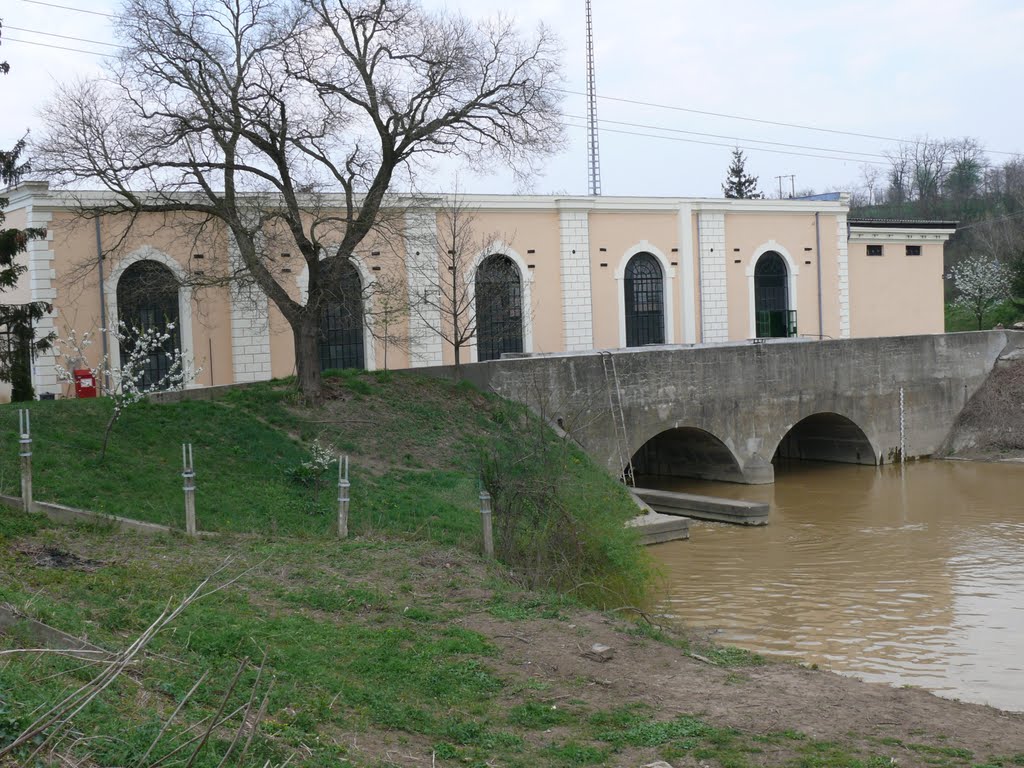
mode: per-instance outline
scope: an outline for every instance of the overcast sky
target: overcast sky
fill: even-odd
[[[732,144],[746,148],[749,170],[759,176],[763,191],[778,194],[777,176],[795,174],[796,190],[848,187],[860,180],[862,161],[884,162],[879,155],[894,145],[884,140],[781,126],[622,102],[621,98],[686,109],[892,138],[972,136],[980,140],[998,163],[1014,152],[1024,152],[1024,2],[1017,0],[863,0],[854,3],[805,0],[702,2],[688,0],[593,0],[597,78],[599,118],[606,121],[600,138],[603,191],[606,195],[719,195]],[[101,56],[24,43],[29,41],[109,53],[115,48],[55,36],[112,42],[109,17],[58,9],[23,0],[2,0],[3,40],[0,55],[13,69],[0,83],[3,92],[0,140],[6,147],[25,130],[39,127],[37,111],[60,81],[99,71]],[[556,31],[564,45],[567,89],[580,92],[585,89],[584,0],[425,0],[430,6],[455,8],[471,16],[511,9],[525,28],[542,20]],[[569,127],[569,149],[549,163],[547,173],[533,183],[533,192],[587,193],[587,156],[583,128]],[[460,179],[467,192],[516,192],[507,172]],[[117,10],[115,0],[51,0],[58,4],[105,14]],[[564,103],[567,116],[585,116],[585,98],[570,94]],[[845,158],[840,160],[767,152],[766,148]],[[803,149],[757,144],[754,139],[817,148]],[[615,133],[611,130],[671,136],[673,140]],[[438,172],[438,188],[451,170]],[[698,140],[726,146],[692,143],[678,139]]]

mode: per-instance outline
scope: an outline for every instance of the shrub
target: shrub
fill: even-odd
[[[497,412],[502,420],[514,426],[506,440],[491,449],[483,459],[481,477],[492,498],[495,528],[495,555],[513,570],[514,577],[527,587],[564,591],[599,607],[643,604],[652,575],[651,563],[635,532],[623,524],[638,511],[624,488],[594,476],[603,471],[591,463],[568,439],[560,437],[523,408],[509,403]]]

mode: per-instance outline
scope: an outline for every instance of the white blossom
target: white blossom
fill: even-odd
[[[996,259],[973,254],[962,261],[950,270],[949,277],[954,281],[959,294],[953,302],[955,306],[971,313],[977,319],[980,330],[986,313],[1003,300],[1009,297],[1011,273],[1004,264]]]
[[[103,355],[95,367],[88,367],[100,394],[112,398],[114,409],[104,437],[104,455],[110,430],[125,409],[145,398],[148,394],[171,389],[181,389],[196,378],[202,369],[193,367],[177,348],[167,352],[166,344],[172,337],[173,323],[169,323],[163,328],[136,328],[119,321],[116,327],[98,330],[100,334],[109,333],[110,342],[126,353],[118,366],[112,365],[108,355]],[[59,380],[73,383],[75,370],[86,369],[88,359],[87,350],[93,343],[92,332],[86,332],[80,336],[72,329],[66,338],[59,338],[55,344],[62,361],[55,366]],[[166,354],[168,366],[165,373],[155,381],[146,381],[147,365],[152,355],[159,352]]]
[[[334,454],[331,448],[320,443],[319,439],[314,439],[310,447],[310,460],[301,462],[303,467],[319,475],[326,471],[335,460]]]

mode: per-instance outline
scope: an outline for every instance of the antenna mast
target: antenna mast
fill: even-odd
[[[586,50],[587,72],[587,125],[588,147],[589,177],[589,195],[598,197],[601,193],[599,149],[596,104],[596,91],[594,57],[591,0],[585,0],[586,12]]]

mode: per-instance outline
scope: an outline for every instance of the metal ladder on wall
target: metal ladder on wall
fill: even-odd
[[[616,449],[618,456],[621,475],[625,484],[631,487],[635,487],[634,473],[631,456],[629,452],[629,444],[620,386],[614,356],[611,352],[603,350],[599,352],[601,356],[606,389],[608,394],[609,409],[612,420]],[[610,365],[611,377],[609,377],[609,361]]]

